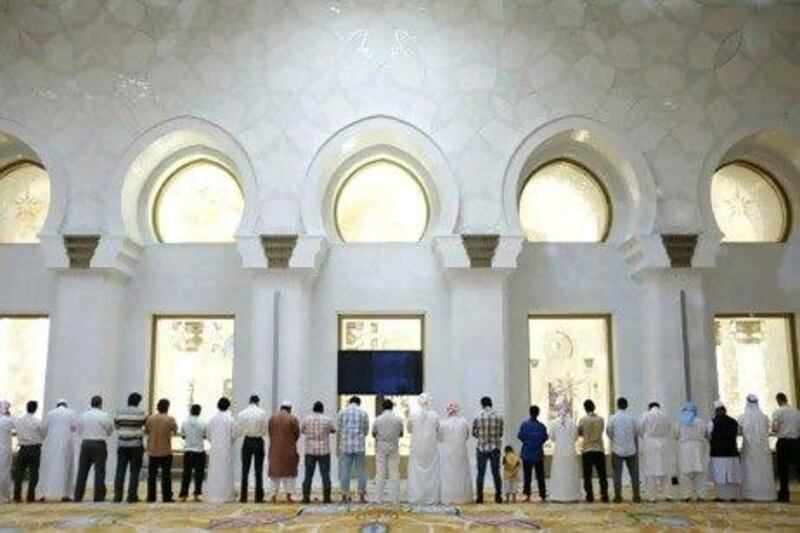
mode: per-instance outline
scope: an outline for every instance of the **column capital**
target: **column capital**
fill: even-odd
[[[242,261],[242,266],[246,269],[285,273],[302,273],[316,275],[325,259],[327,252],[327,240],[324,236],[287,234],[275,234],[273,235],[247,236],[237,237],[237,245]]]
[[[620,249],[624,254],[631,276],[636,277],[657,272],[667,272],[676,269],[684,273],[697,272],[712,268],[716,265],[716,257],[719,247],[719,241],[702,234],[666,234],[638,235],[622,243]]]
[[[142,246],[125,236],[93,234],[73,234],[65,235],[58,234],[41,237],[41,248],[44,254],[46,267],[53,270],[62,271],[68,271],[81,270],[116,274],[126,278],[130,277],[134,272],[142,251]]]
[[[447,235],[435,237],[433,245],[442,268],[446,272],[459,272],[474,270],[491,273],[504,272],[506,275],[517,268],[517,259],[521,251],[524,238],[520,236],[492,234],[471,234],[469,235]]]

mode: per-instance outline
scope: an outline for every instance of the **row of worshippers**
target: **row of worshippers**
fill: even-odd
[[[233,454],[235,441],[243,436],[241,499],[247,501],[249,469],[255,461],[256,500],[263,501],[264,436],[270,438],[268,475],[274,487],[273,501],[282,485],[290,500],[298,461],[295,445],[301,430],[288,402],[284,402],[278,412],[270,417],[258,407],[259,396],[251,396],[249,405],[234,418],[229,411],[231,404],[224,396],[217,403],[218,412],[205,424],[200,420],[201,406],[191,405],[190,416],[179,427],[169,412],[170,402],[166,399],[159,400],[156,414],[148,416],[140,406],[143,397],[133,392],[113,420],[103,409],[102,397],[91,397],[89,409],[79,416],[62,400],[41,420],[36,416],[37,402],[27,402],[25,415],[16,419],[11,416],[9,402],[0,402],[0,503],[12,500],[11,489],[13,480],[13,501],[22,502],[22,483],[27,472],[28,480],[26,501],[34,502],[42,464],[42,499],[56,501],[83,501],[89,472],[94,469],[94,502],[104,501],[106,496],[107,439],[117,430],[117,467],[114,482],[114,502],[123,501],[126,475],[128,479],[127,503],[138,502],[138,487],[145,451],[148,455],[147,502],[156,502],[159,472],[161,479],[161,495],[164,502],[173,502],[171,471],[173,459],[172,438],[179,435],[184,439],[183,470],[179,497],[184,501],[194,480],[194,499],[199,500],[206,479],[205,500],[211,502],[230,502],[234,496]],[[74,471],[74,436],[80,440],[77,475]],[[19,443],[16,459],[12,462],[12,437],[15,432]],[[211,444],[208,457],[205,448],[206,440]]]
[[[407,499],[413,503],[464,503],[473,499],[467,443],[471,435],[477,440],[477,501],[482,503],[485,472],[489,465],[495,486],[495,501],[516,498],[520,465],[524,478],[523,493],[529,501],[534,471],[541,500],[576,501],[580,498],[580,469],[575,451],[576,440],[582,436],[581,460],[586,501],[593,501],[592,470],[598,471],[602,501],[608,501],[603,440],[604,429],[611,442],[615,501],[621,501],[622,469],[627,466],[632,483],[634,501],[639,501],[639,455],[641,455],[646,497],[652,501],[665,494],[677,468],[687,498],[702,498],[705,489],[707,457],[711,456],[710,469],[720,499],[775,500],[768,443],[769,422],[751,395],[745,412],[738,422],[727,416],[723,405],[715,405],[715,418],[707,424],[697,417],[696,408],[688,403],[675,426],[654,402],[638,422],[627,412],[627,401],[621,397],[607,427],[590,399],[583,404],[587,414],[575,425],[564,401],[550,430],[538,421],[539,409],[532,405],[529,419],[522,422],[516,437],[523,443],[519,457],[508,446],[502,459],[503,417],[493,409],[490,397],[481,398],[481,409],[470,426],[455,404],[448,405],[443,419],[431,408],[428,395],[419,396],[419,411],[407,415],[411,442]],[[323,482],[323,501],[330,502],[330,436],[339,429],[340,484],[344,501],[350,501],[350,477],[356,473],[359,500],[366,501],[365,452],[370,419],[354,395],[335,421],[325,415],[322,402],[316,402],[310,415],[300,425],[287,402],[270,419],[259,406],[258,396],[251,396],[249,405],[233,418],[227,398],[219,399],[218,412],[205,426],[199,419],[200,407],[194,405],[180,432],[186,441],[180,498],[186,499],[191,480],[195,479],[195,498],[201,495],[206,458],[204,440],[211,442],[206,500],[214,503],[233,500],[233,448],[236,438],[243,437],[240,501],[247,501],[249,469],[255,463],[255,501],[263,501],[264,436],[270,435],[269,474],[273,487],[273,501],[282,487],[290,500],[298,466],[297,442],[301,434],[305,436],[304,502],[309,502],[313,475],[318,464]],[[106,440],[117,425],[118,442],[114,501],[122,501],[126,471],[131,469],[127,501],[137,502],[138,479],[147,435],[150,464],[148,475],[148,501],[155,501],[157,474],[161,470],[163,500],[171,501],[171,437],[178,433],[174,419],[168,415],[169,401],[160,400],[157,414],[148,417],[140,407],[141,396],[134,392],[112,425],[99,397],[92,398],[91,408],[79,418],[61,401],[39,424],[34,401],[28,404],[28,415],[14,421],[8,414],[8,403],[0,404],[0,473],[10,473],[10,428],[16,427],[21,448],[14,468],[15,500],[20,500],[22,474],[29,469],[28,501],[34,497],[42,438],[45,469],[43,493],[47,499],[68,498],[71,481],[71,434],[77,432],[82,439],[75,499],[81,501],[90,467],[95,469],[95,501],[104,499]],[[399,500],[399,440],[404,434],[403,419],[395,413],[392,400],[384,400],[382,414],[373,422],[371,434],[375,438],[377,501],[383,501],[388,480],[390,502]],[[781,484],[779,500],[787,501],[789,465],[798,465],[800,416],[781,393],[771,427],[778,437],[777,453]],[[549,439],[555,442],[549,495],[545,487],[543,444]],[[0,476],[0,497],[8,493],[8,475]],[[735,440],[739,434],[744,438],[741,462]],[[506,484],[500,478],[501,463]]]

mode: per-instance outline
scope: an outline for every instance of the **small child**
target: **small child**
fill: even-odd
[[[511,502],[516,503],[516,498],[519,487],[519,482],[520,466],[521,462],[519,457],[515,452],[513,447],[509,445],[504,448],[504,456],[502,461],[504,473],[504,481],[505,503]]]

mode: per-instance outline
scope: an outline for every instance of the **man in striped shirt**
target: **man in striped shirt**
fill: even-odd
[[[138,486],[144,451],[143,440],[143,430],[147,417],[146,413],[139,407],[143,396],[134,392],[128,396],[127,407],[120,409],[114,421],[118,434],[117,463],[114,488],[114,502],[121,502],[123,494],[126,473],[130,464],[130,475],[127,496],[127,503],[135,503],[139,501],[138,494]]]
[[[367,413],[360,407],[361,401],[358,396],[352,396],[349,401],[348,406],[341,410],[338,415],[339,446],[340,464],[340,483],[343,502],[351,501],[349,488],[352,468],[355,468],[358,479],[358,491],[361,504],[366,502],[365,444],[365,439],[369,431],[369,419]]]
[[[502,482],[500,474],[500,450],[502,446],[503,430],[503,418],[494,410],[491,398],[485,396],[480,401],[482,409],[473,421],[472,434],[477,440],[477,496],[476,503],[483,503],[483,487],[487,461],[490,463],[495,489],[495,503],[502,503]]]
[[[310,503],[311,486],[316,465],[318,462],[323,485],[323,503],[331,503],[330,456],[330,436],[336,431],[332,420],[324,414],[324,404],[318,400],[313,407],[313,413],[305,418],[301,426],[301,433],[305,438],[305,474],[303,484],[303,503]]]

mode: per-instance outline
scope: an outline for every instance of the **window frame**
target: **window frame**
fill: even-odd
[[[7,319],[17,320],[20,319],[24,320],[28,319],[30,320],[47,319],[48,323],[48,344],[45,356],[44,380],[43,383],[42,399],[39,405],[39,414],[44,412],[45,403],[47,399],[48,371],[50,364],[50,340],[52,339],[51,320],[51,315],[45,312],[24,312],[16,313],[12,312],[10,313],[0,313],[0,320]]]
[[[713,221],[720,234],[720,244],[725,246],[730,245],[782,244],[788,242],[791,236],[793,224],[793,214],[791,202],[784,186],[774,173],[763,166],[745,159],[733,159],[720,165],[714,170],[709,183],[709,195]],[[759,176],[772,186],[783,206],[784,220],[784,227],[780,238],[776,240],[760,241],[724,241],[724,233],[717,220],[717,216],[713,209],[713,195],[711,191],[714,179],[719,171],[730,166],[741,166],[753,172]]]
[[[152,199],[149,205],[149,214],[148,218],[152,234],[154,238],[154,242],[158,244],[229,244],[229,241],[224,241],[176,242],[168,242],[164,240],[159,227],[158,208],[160,202],[168,183],[179,174],[196,165],[200,165],[209,164],[218,168],[228,175],[236,185],[241,195],[243,203],[243,207],[240,219],[240,225],[245,212],[246,197],[243,188],[236,175],[227,165],[204,154],[198,154],[197,156],[188,158],[179,164],[173,169],[167,170],[164,177],[158,181],[156,186],[151,194]],[[234,238],[231,242],[235,242],[235,234]]]
[[[0,166],[0,181],[6,178],[20,168],[31,165],[38,168],[44,172],[47,176],[48,184],[49,188],[48,211],[45,215],[45,219],[37,234],[42,231],[46,223],[47,217],[52,206],[52,185],[49,173],[43,164],[35,160],[26,158],[16,160],[4,165]],[[37,244],[41,242],[38,238],[34,241],[20,242],[16,242],[0,241],[0,245],[15,245],[20,244],[24,245]]]
[[[586,165],[574,158],[564,156],[550,159],[534,167],[520,183],[517,194],[516,206],[517,210],[517,221],[524,234],[525,232],[525,227],[521,220],[520,205],[523,193],[527,185],[535,175],[547,167],[556,164],[565,164],[573,166],[588,176],[600,190],[605,202],[607,217],[607,223],[600,239],[596,241],[569,241],[555,240],[531,241],[525,233],[525,242],[535,244],[602,244],[607,242],[611,233],[615,220],[615,216],[612,198],[604,181],[591,169]]]
[[[428,190],[423,179],[409,166],[400,161],[385,155],[369,159],[360,162],[349,170],[341,177],[332,197],[332,208],[331,212],[336,236],[340,242],[351,245],[370,244],[414,244],[423,242],[430,231],[432,218],[432,206]],[[409,175],[421,192],[424,200],[426,213],[424,229],[417,241],[394,241],[390,240],[370,241],[349,241],[344,238],[339,222],[338,214],[340,197],[349,182],[357,173],[374,164],[385,163],[396,166]]]
[[[603,320],[605,325],[606,341],[606,348],[608,356],[607,373],[609,397],[608,400],[608,411],[610,415],[615,411],[616,389],[614,377],[616,364],[615,357],[613,337],[613,314],[600,312],[595,313],[591,312],[583,313],[543,313],[529,312],[527,316],[526,327],[527,349],[526,362],[527,380],[527,402],[530,402],[531,397],[532,387],[530,376],[530,346],[531,342],[530,331],[530,322],[533,320],[581,320],[579,319]]]
[[[229,319],[234,321],[234,364],[236,357],[235,351],[236,341],[236,315],[232,313],[164,313],[164,314],[151,314],[150,343],[150,359],[148,383],[148,392],[147,396],[148,414],[154,412],[156,404],[155,393],[155,375],[157,367],[157,330],[158,320],[164,319],[167,320],[190,319],[209,320],[227,320]],[[235,369],[233,366],[231,378],[235,393]],[[233,405],[235,394],[231,394],[233,397],[229,398]]]
[[[796,325],[795,314],[791,312],[751,312],[725,312],[715,313],[713,316],[716,332],[716,319],[741,319],[745,318],[756,319],[762,318],[783,319],[787,321],[788,328],[790,367],[791,372],[790,379],[791,387],[794,394],[794,402],[800,401],[800,365],[798,347],[798,331]],[[716,369],[715,376],[715,384],[719,389],[719,369]],[[716,356],[716,338],[715,337],[714,352]],[[760,403],[768,400],[759,398]],[[740,244],[756,244],[754,243],[737,243]],[[717,388],[717,394],[720,392]]]

